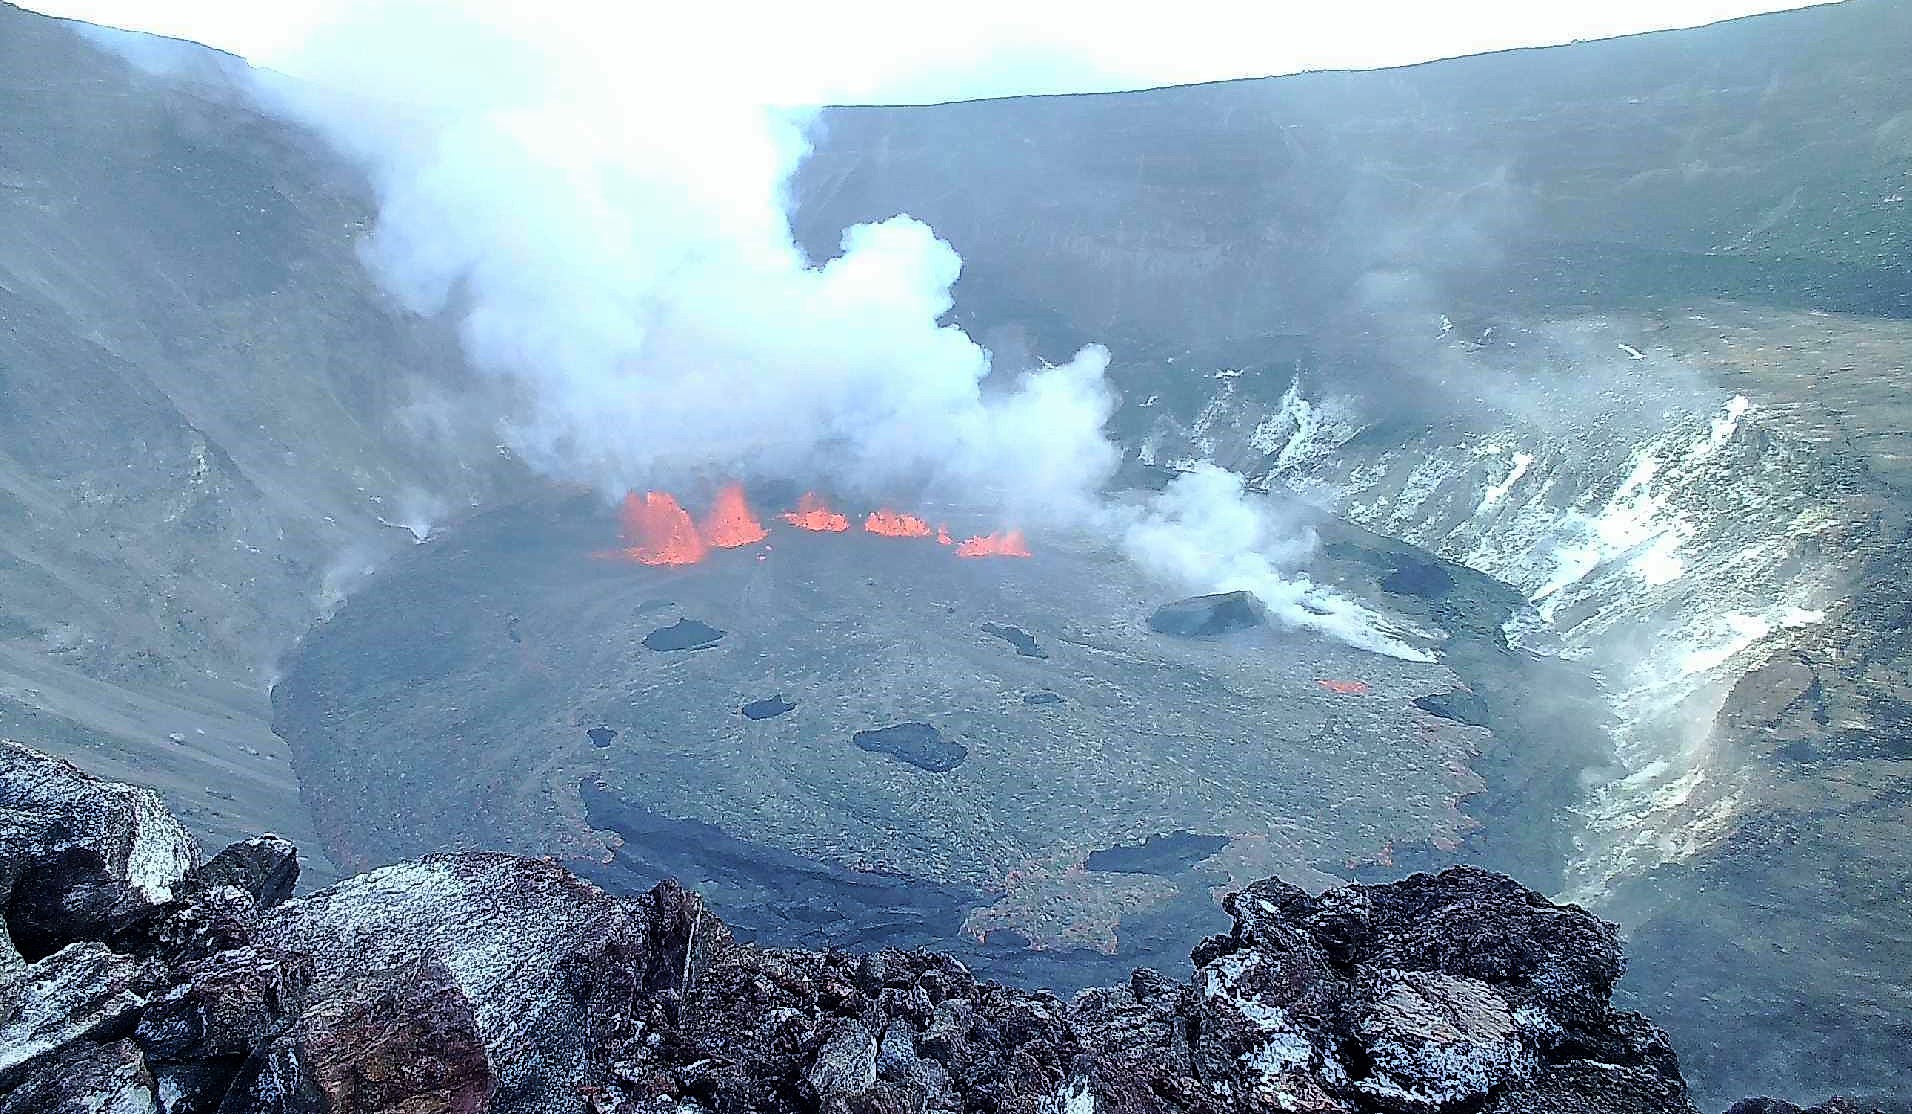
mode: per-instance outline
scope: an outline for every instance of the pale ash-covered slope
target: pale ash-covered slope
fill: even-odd
[[[495,471],[495,451],[401,428],[407,415],[429,422],[434,399],[464,374],[448,330],[404,318],[375,291],[353,253],[372,213],[364,186],[303,135],[244,106],[221,81],[147,77],[91,43],[72,25],[0,5],[0,728],[108,774],[158,786],[200,832],[221,839],[246,830],[306,831],[287,754],[265,724],[265,692],[277,659],[349,576],[414,537],[407,528],[469,504],[492,485],[490,474],[458,465],[461,456]],[[182,44],[176,57],[210,78],[231,61]]]

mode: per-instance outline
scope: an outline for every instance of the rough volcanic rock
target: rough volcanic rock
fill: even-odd
[[[155,1085],[138,1048],[131,1040],[120,1039],[101,1044],[81,1042],[64,1045],[56,1054],[48,1057],[16,1083],[0,1089],[0,1114],[160,1114]],[[173,1106],[166,1114],[187,1109]]]
[[[75,942],[38,961],[0,975],[0,1092],[10,1088],[42,1058],[59,1056],[66,1048],[130,1028],[154,986],[162,984],[164,973],[134,958],[113,952],[100,942]]]
[[[928,952],[823,952],[740,945],[697,896],[668,881],[638,899],[615,898],[549,861],[471,852],[401,863],[277,905],[292,851],[265,838],[227,851],[141,915],[145,929],[110,941],[79,940],[0,976],[0,1112],[371,1114],[659,1114],[826,1111],[836,1114],[1303,1111],[1331,1114],[1692,1113],[1676,1059],[1659,1029],[1608,1002],[1621,962],[1614,928],[1576,907],[1555,905],[1504,877],[1471,868],[1312,895],[1271,878],[1227,899],[1234,930],[1203,942],[1185,981],[1138,969],[1125,987],[1090,989],[1069,1000],[978,980],[956,959]],[[73,799],[40,801],[43,817],[93,814],[125,789],[77,778],[65,783]],[[240,910],[236,943],[196,930],[210,894]],[[53,846],[67,837],[30,816],[12,820]],[[151,818],[123,810],[124,839]],[[1768,1102],[1740,1114],[1797,1112]],[[0,773],[8,801],[26,797]]]
[[[261,910],[273,907],[292,897],[300,872],[297,850],[291,842],[279,836],[269,834],[230,844],[188,876],[187,887],[196,890],[232,886],[244,890]]]
[[[103,939],[115,918],[172,897],[172,887],[200,862],[199,845],[154,791],[94,779],[71,764],[7,740],[0,740],[0,903],[5,909],[12,948],[28,960],[41,958],[78,939]],[[10,949],[0,949],[1,967]]]
[[[1184,637],[1208,637],[1251,628],[1266,623],[1266,609],[1253,594],[1244,590],[1225,593],[1192,597],[1163,605],[1150,616],[1149,627],[1156,632]]]

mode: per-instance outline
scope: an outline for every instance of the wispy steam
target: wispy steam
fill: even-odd
[[[737,65],[718,39],[641,26],[610,42],[603,27],[556,28],[545,19],[483,23],[422,6],[369,6],[313,35],[296,58],[297,83],[265,79],[261,95],[364,164],[380,196],[379,218],[361,253],[378,282],[418,314],[455,314],[472,364],[518,385],[525,405],[503,427],[511,446],[540,470],[617,494],[629,489],[709,483],[720,477],[777,477],[875,496],[928,493],[985,505],[1020,523],[1107,527],[1115,519],[1101,495],[1121,456],[1103,431],[1115,401],[1103,375],[1109,354],[1093,344],[1060,367],[992,369],[990,353],[945,320],[962,261],[928,226],[906,215],[845,230],[838,255],[813,266],[795,245],[786,218],[786,182],[807,150],[792,88],[815,97],[829,91]],[[1207,470],[1178,483],[1126,530],[1127,548],[1149,570],[1195,589],[1250,588],[1279,618],[1385,653],[1415,654],[1347,600],[1284,575],[1306,546],[1273,530],[1232,475]]]

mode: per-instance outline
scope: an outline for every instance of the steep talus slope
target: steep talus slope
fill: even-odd
[[[1323,74],[1116,95],[829,112],[799,184],[798,226],[818,254],[844,223],[906,211],[931,222],[965,258],[959,313],[999,346],[1058,358],[1084,339],[1111,343],[1125,400],[1116,421],[1138,481],[1211,459],[1515,586],[1532,602],[1507,631],[1516,646],[1573,657],[1602,672],[1615,701],[1618,767],[1594,771],[1567,892],[1610,913],[1632,932],[1640,987],[1684,1046],[1701,1094],[1909,1071],[1906,882],[1912,861],[1892,832],[1906,820],[1904,588],[1909,418],[1902,388],[1912,360],[1912,77],[1912,7],[1854,0],[1850,3],[1632,39],[1458,60],[1379,73]]]
[[[281,654],[348,580],[439,518],[468,506],[496,484],[497,455],[481,437],[452,430],[458,417],[439,401],[465,375],[448,329],[400,317],[369,283],[353,252],[371,212],[364,185],[303,135],[242,105],[219,83],[144,74],[96,46],[69,25],[0,5],[0,651],[0,727],[108,773],[159,786],[199,830],[223,838],[258,828],[306,831],[285,749],[266,727],[265,691]],[[221,60],[199,50],[187,56],[210,73]]]

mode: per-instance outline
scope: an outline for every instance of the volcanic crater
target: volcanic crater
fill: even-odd
[[[444,848],[484,847],[563,856],[601,884],[636,891],[669,874],[701,888],[741,931],[775,943],[953,947],[990,972],[1064,987],[1092,983],[1137,962],[1167,961],[1221,922],[1213,895],[1270,873],[1301,879],[1462,859],[1524,869],[1530,878],[1558,870],[1571,773],[1603,757],[1589,714],[1596,693],[1584,677],[1504,649],[1498,629],[1518,597],[1464,568],[1438,601],[1381,591],[1403,548],[1330,522],[1315,576],[1443,637],[1441,664],[1400,661],[1269,624],[1192,639],[1151,629],[1151,617],[1174,598],[1097,539],[1016,535],[1003,550],[1026,558],[965,560],[928,530],[873,531],[815,499],[785,517],[761,514],[764,536],[684,565],[635,561],[617,512],[590,496],[556,494],[476,516],[406,555],[305,638],[274,691],[275,727],[290,743],[329,853],[354,868]],[[1460,690],[1477,694],[1487,727],[1428,713],[1415,699]],[[952,513],[955,537],[1012,537]]]

